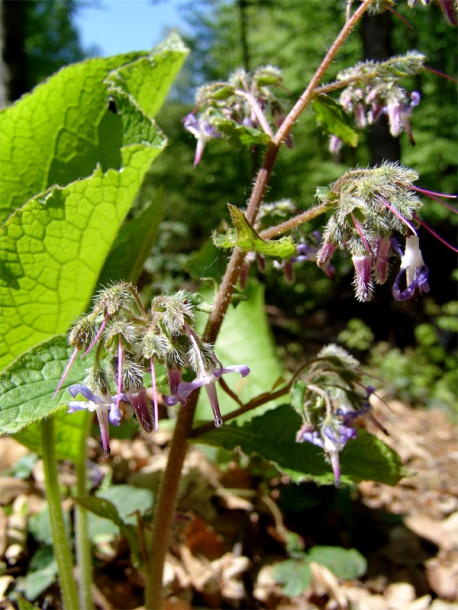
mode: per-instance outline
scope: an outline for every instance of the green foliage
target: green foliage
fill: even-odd
[[[354,549],[344,549],[340,547],[322,546],[315,546],[307,553],[301,553],[301,555],[293,559],[286,560],[274,566],[273,575],[275,581],[282,584],[284,593],[290,597],[296,597],[302,595],[310,585],[311,577],[310,561],[324,566],[339,578],[346,580],[356,579],[364,574],[367,568],[367,564],[364,558],[359,552]]]
[[[455,409],[457,392],[456,371],[456,353],[457,313],[458,305],[455,300],[440,307],[429,298],[425,303],[432,323],[420,323],[415,328],[415,345],[403,349],[395,347],[384,341],[374,343],[374,335],[370,328],[360,319],[351,319],[345,329],[339,333],[338,340],[350,349],[365,352],[367,360],[365,369],[383,380],[383,387],[388,397],[407,401],[417,406],[440,407]]]
[[[352,125],[348,117],[345,113],[342,107],[331,98],[325,95],[318,95],[312,102],[312,107],[316,115],[318,124],[329,134],[333,134],[338,137],[346,144],[353,147],[357,146],[359,138],[358,133]]]
[[[24,577],[20,577],[16,583],[16,590],[24,595],[27,600],[33,601],[51,585],[54,583],[57,577],[57,563],[54,555],[53,546],[50,544],[41,547],[35,552],[30,562],[28,573]]]
[[[5,369],[0,376],[0,394],[1,398],[0,419],[0,428],[3,433],[14,434],[34,422],[40,421],[44,417],[57,411],[62,404],[59,400],[53,400],[54,392],[72,353],[74,349],[69,347],[65,336],[53,338],[31,349]],[[65,382],[65,387],[82,379],[85,374],[87,363],[77,358]],[[38,427],[33,434],[34,438],[36,433],[37,443],[41,443]],[[65,459],[70,459],[71,447],[70,443]],[[78,417],[69,427],[77,427]],[[29,441],[28,447],[36,451],[37,446],[32,447]]]
[[[66,331],[70,323],[87,307],[105,260],[149,166],[165,145],[165,138],[152,120],[188,52],[175,35],[149,55],[140,53],[113,58],[92,60],[66,68],[0,115],[3,182],[2,187],[3,218],[7,218],[2,228],[2,293],[3,316],[1,365],[5,366],[15,358],[52,335]],[[118,113],[113,114],[107,107],[109,93],[115,96]],[[48,116],[48,108],[51,103],[54,112]]]
[[[97,493],[97,496],[88,496],[75,498],[75,502],[88,510],[91,514],[89,518],[89,536],[92,541],[96,542],[121,534],[128,542],[136,565],[141,564],[141,546],[138,534],[138,519],[143,517],[152,507],[154,496],[150,490],[133,487],[129,485],[115,485]]]
[[[198,442],[231,450],[238,448],[247,455],[258,455],[272,462],[280,471],[288,474],[294,481],[313,480],[319,483],[329,484],[334,481],[331,467],[324,462],[322,450],[308,443],[295,443],[296,434],[301,426],[301,419],[289,405],[282,405],[242,424],[230,423],[219,430],[206,432],[198,437]],[[373,480],[394,486],[404,474],[399,457],[384,443],[363,430],[358,430],[358,438],[347,443],[340,456],[342,482],[358,482],[364,480]]]
[[[337,339],[350,350],[357,350],[364,351],[370,348],[374,339],[374,335],[370,328],[360,319],[356,318],[352,318],[348,322],[346,329],[340,332]]]

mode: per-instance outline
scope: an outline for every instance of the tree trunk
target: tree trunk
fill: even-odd
[[[28,90],[27,79],[25,44],[25,2],[18,0],[1,0],[1,39],[2,43],[1,88],[4,94],[4,103],[15,101]]]

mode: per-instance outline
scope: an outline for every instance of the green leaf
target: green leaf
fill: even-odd
[[[217,130],[220,133],[231,140],[239,142],[244,146],[249,147],[257,145],[264,145],[269,143],[271,139],[266,133],[257,129],[243,125],[237,125],[232,121],[223,117],[213,117],[211,123]]]
[[[213,279],[218,286],[227,267],[227,255],[222,253],[211,241],[207,241],[200,250],[190,255],[185,264],[185,269],[192,277],[201,281],[207,279]]]
[[[121,533],[128,541],[137,562],[140,561],[140,543],[136,524],[137,522],[135,512],[139,511],[142,515],[147,511],[151,510],[154,499],[154,495],[151,490],[137,488],[129,485],[116,485],[98,493],[97,497],[92,496],[74,498],[76,502],[92,513],[89,520],[89,535],[91,539],[95,539],[99,533],[104,535]],[[108,528],[104,527],[107,519],[113,526]]]
[[[278,240],[262,240],[248,222],[243,212],[235,206],[228,204],[229,211],[236,229],[236,234],[231,230],[227,232],[225,237],[221,236],[215,236],[214,241],[215,245],[220,248],[233,248],[237,246],[246,252],[254,251],[269,256],[288,259],[296,253],[296,247],[291,236],[285,237]]]
[[[245,292],[247,299],[235,307],[231,306],[226,315],[215,345],[215,353],[224,366],[236,364],[247,364],[250,368],[250,374],[242,379],[238,373],[234,373],[224,376],[224,380],[227,384],[237,395],[242,402],[246,403],[252,398],[271,389],[274,384],[282,375],[282,369],[276,356],[274,344],[265,311],[264,288],[260,283],[253,281],[248,283]],[[211,420],[211,411],[206,392],[201,392],[196,415],[197,420]],[[237,403],[218,387],[218,394],[221,411],[224,416],[238,407]],[[253,411],[238,417],[239,422],[251,419],[255,414]],[[262,409],[271,409],[277,403],[271,402],[257,410],[258,415]],[[211,300],[205,292],[204,299]]]
[[[34,195],[56,184],[63,186],[76,179],[90,175],[99,162],[106,172],[112,142],[99,137],[106,127],[103,122],[107,115],[108,88],[102,81],[113,70],[143,54],[136,53],[103,59],[92,59],[66,67],[14,104],[0,112],[0,161],[2,173],[0,188],[1,214],[0,219],[3,220]]]
[[[339,578],[347,580],[355,579],[362,576],[367,571],[367,563],[364,557],[355,549],[345,549],[341,547],[327,546],[315,546],[308,552],[308,560],[318,563],[326,567]]]
[[[119,529],[121,533],[128,541],[132,552],[137,559],[138,560],[140,556],[140,546],[138,534],[135,526],[129,524],[125,524],[119,516],[118,512],[114,504],[107,499],[91,496],[75,498],[75,502],[89,511],[102,518],[113,522]]]
[[[28,528],[33,536],[40,544],[52,546],[53,541],[48,506],[46,505],[41,511],[30,516],[28,524]],[[68,510],[63,510],[63,517],[66,536],[70,539],[72,528],[70,514]]]
[[[359,134],[352,124],[349,118],[344,111],[342,107],[331,98],[324,94],[320,94],[312,100],[312,107],[316,115],[318,124],[323,127],[327,133],[332,134],[340,138],[346,144],[353,147],[357,146],[359,138]]]
[[[32,423],[36,422],[60,409],[69,396],[63,390],[73,383],[80,382],[84,378],[86,369],[91,364],[92,358],[90,354],[84,359],[77,357],[64,383],[63,388],[55,400],[52,398],[74,348],[69,347],[65,335],[50,340],[33,348],[10,365],[0,375],[0,434],[13,434]],[[65,431],[61,431],[59,424],[56,431],[58,452],[69,442],[67,457],[73,452],[72,447],[78,436],[77,430],[83,425],[82,414],[76,413],[70,417],[65,414],[59,415],[58,422],[61,418],[66,422]],[[21,438],[30,449],[38,453],[41,448],[41,440],[33,440],[39,433],[38,428]]]
[[[311,578],[311,570],[306,560],[296,560],[290,559],[276,564],[273,569],[272,574],[273,577],[276,582],[283,585],[283,592],[289,597],[297,597],[303,594],[306,589],[310,586]]]
[[[23,597],[19,595],[15,595],[15,600],[14,600],[17,604],[19,610],[36,610],[36,606],[35,606]]]
[[[122,225],[111,251],[99,276],[98,284],[103,286],[115,281],[124,280],[136,284],[142,272],[144,263],[150,254],[159,232],[159,227],[164,215],[163,204],[163,189],[159,188],[155,197],[143,211],[136,217]]]
[[[331,467],[326,462],[322,450],[309,443],[297,443],[295,439],[297,432],[301,426],[301,417],[288,405],[282,405],[244,423],[231,422],[220,429],[208,431],[197,438],[198,442],[231,450],[239,448],[247,455],[258,455],[271,462],[282,472],[286,472],[297,482],[310,479],[327,484],[334,483]],[[357,482],[365,480],[371,480],[391,485],[396,484],[404,474],[399,456],[380,440],[363,430],[358,430],[358,438],[349,441],[340,455],[342,482]]]
[[[56,184],[63,186],[75,180],[92,174],[98,163],[105,172],[110,166],[120,168],[119,148],[122,141],[122,131],[113,129],[114,124],[127,123],[122,113],[120,117],[108,110],[109,93],[115,93],[117,106],[121,97],[133,101],[146,117],[152,118],[160,108],[188,52],[177,35],[173,35],[149,53],[138,52],[106,58],[95,58],[64,68],[12,106],[0,111],[0,162],[3,182],[0,186],[0,221],[34,195]]]
[[[0,235],[2,241],[0,303],[4,307],[1,334],[0,368],[31,347],[55,334],[62,333],[87,306],[105,260],[149,166],[165,145],[165,139],[150,117],[163,102],[166,92],[187,52],[173,36],[168,51],[167,42],[150,55],[138,54],[85,62],[61,71],[0,116],[9,125],[0,150],[9,152],[2,159],[5,190],[1,197],[6,201],[5,216],[15,207],[22,205],[3,226]],[[118,115],[107,108],[108,94],[114,86]],[[67,186],[53,187],[23,204],[28,197],[56,182]],[[49,121],[39,106],[53,106],[53,120]],[[29,165],[40,168],[38,172],[28,174]],[[120,77],[116,70],[123,67]],[[156,99],[148,101],[150,95]]]
[[[86,411],[80,411],[69,415],[66,410],[61,409],[54,414],[55,447],[56,459],[61,460],[68,460],[76,463],[81,460],[85,459],[85,455],[81,453],[81,449],[83,437],[87,437],[87,417],[94,418],[93,414]],[[14,435],[15,440],[22,444],[30,450],[38,454],[42,455],[42,434],[41,421],[36,421],[24,427]]]
[[[55,581],[57,577],[57,563],[54,556],[53,546],[49,545],[38,549],[32,557],[27,575],[18,579],[16,585],[16,589],[24,594],[26,598],[33,601]]]
[[[166,40],[154,48],[150,55],[146,57],[140,57],[135,61],[126,64],[114,71],[106,80],[112,91],[121,92],[133,98],[145,114],[151,118],[155,116],[161,107],[176,76],[180,70],[189,50],[183,43],[178,33],[172,32]],[[154,67],[154,79],[151,72]]]

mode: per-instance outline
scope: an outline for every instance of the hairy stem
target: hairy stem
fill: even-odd
[[[187,440],[190,436],[198,395],[196,390],[191,395],[185,408],[180,409],[170,447],[168,462],[162,480],[155,512],[152,535],[152,542],[149,555],[150,569],[147,579],[145,606],[146,610],[158,610],[163,607],[162,581],[163,570],[178,492],[181,474],[187,450]],[[258,173],[247,208],[246,217],[250,224],[254,223],[264,196],[280,147],[292,128],[296,120],[310,102],[325,72],[341,46],[373,0],[364,0],[352,16],[345,24],[308,86],[295,105],[268,146],[262,167]],[[213,343],[217,337],[230,302],[233,291],[242,269],[245,255],[239,248],[235,248],[230,259],[204,333],[205,340]]]
[[[57,464],[55,452],[54,419],[50,418],[42,421],[42,454],[44,466],[45,484],[54,553],[58,568],[59,579],[64,607],[69,610],[80,610],[77,588],[73,573],[73,563],[67,535],[65,530],[57,474]]]
[[[191,428],[199,392],[195,391],[191,395],[185,407],[180,409],[170,447],[167,465],[162,479],[160,491],[156,506],[149,557],[150,572],[146,576],[145,610],[160,610],[163,606],[162,582],[164,564],[169,542],[170,533],[173,521],[181,474],[188,447],[187,441]]]
[[[91,587],[92,585],[92,563],[91,546],[88,534],[88,514],[87,509],[80,505],[76,505],[76,550],[77,562],[79,570],[79,597],[81,607],[87,610],[94,610],[94,605],[92,599]],[[77,485],[77,493],[78,497],[87,495],[86,449],[86,443],[92,421],[92,414],[85,412],[85,425],[82,432],[79,453],[80,458],[76,463]]]
[[[309,209],[298,215],[284,222],[265,230],[260,233],[260,237],[263,239],[270,239],[295,228],[326,212],[329,206],[330,205],[324,203]]]

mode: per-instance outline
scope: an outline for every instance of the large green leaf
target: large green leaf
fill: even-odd
[[[144,262],[150,254],[159,232],[159,227],[163,217],[163,189],[160,188],[155,197],[143,211],[136,217],[122,225],[111,251],[100,274],[98,281],[100,285],[105,286],[111,282],[123,280],[136,284],[143,269]]]
[[[165,139],[152,120],[187,53],[174,35],[150,55],[138,54],[85,62],[65,69],[0,115],[0,127],[5,126],[0,148],[3,179],[1,197],[4,204],[4,218],[19,206],[2,227],[0,237],[2,243],[0,301],[3,316],[0,338],[0,369],[33,346],[53,335],[62,333],[87,306],[105,260],[149,166],[165,145]],[[107,108],[109,92],[117,99]],[[47,187],[51,187],[40,195],[34,195]],[[151,94],[156,98],[147,102]]]
[[[69,347],[65,336],[58,336],[33,348],[7,367],[0,375],[0,434],[13,434],[32,423],[40,421],[43,417],[55,413],[71,397],[64,391],[70,384],[83,381],[87,367],[92,363],[91,354],[83,359],[77,357],[55,401],[52,397],[74,348]],[[79,427],[83,424],[80,413],[76,413],[63,419],[69,427],[63,432],[56,432],[57,442],[61,457],[65,450],[65,442],[76,442]],[[41,440],[35,437],[40,435],[38,429],[23,437],[25,444],[35,451],[40,452]],[[70,453],[76,450],[76,446],[67,448],[66,460],[71,458]]]
[[[322,450],[309,443],[298,443],[294,440],[301,425],[301,417],[288,405],[283,405],[243,423],[232,422],[217,430],[212,430],[197,437],[198,442],[231,450],[239,448],[247,455],[258,455],[274,463],[282,472],[286,472],[296,481],[313,479],[320,483],[333,483],[334,479],[330,465],[326,463]],[[359,430],[357,439],[349,441],[340,455],[342,482],[357,482],[365,480],[372,480],[391,485],[396,484],[404,474],[399,456],[380,440],[363,430]]]

